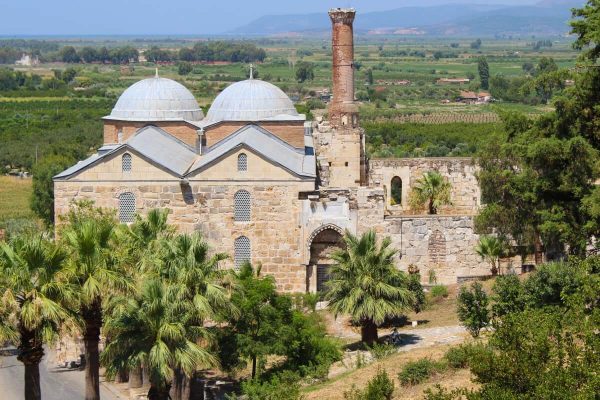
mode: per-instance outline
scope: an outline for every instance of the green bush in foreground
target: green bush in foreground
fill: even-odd
[[[445,365],[442,363],[433,361],[427,358],[407,363],[398,375],[399,380],[403,386],[407,386],[416,385],[425,381],[436,372],[439,372],[445,369]]]
[[[379,370],[376,376],[368,382],[367,387],[362,391],[353,386],[351,390],[344,393],[345,400],[391,400],[394,390],[394,383],[385,370]]]
[[[280,374],[274,376],[268,381],[261,381],[257,379],[252,379],[242,383],[242,392],[245,399],[250,400],[302,400],[300,392],[299,376],[289,371],[285,371]],[[238,399],[238,396],[229,396],[230,400]]]
[[[461,286],[458,298],[457,314],[463,326],[470,332],[473,337],[478,337],[481,330],[489,324],[490,320],[488,306],[489,301],[487,295],[479,282],[474,282],[469,289],[465,286]]]

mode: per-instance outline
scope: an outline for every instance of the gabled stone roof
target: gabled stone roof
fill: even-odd
[[[214,145],[205,149],[203,155],[198,155],[192,147],[161,129],[154,126],[148,126],[141,129],[124,144],[103,146],[99,149],[97,153],[62,172],[53,178],[58,180],[67,179],[106,158],[110,157],[116,153],[125,150],[138,154],[159,166],[169,171],[176,177],[184,178],[192,174],[196,175],[204,169],[215,163],[234,150],[242,147],[247,148],[260,155],[268,161],[280,166],[297,176],[304,178],[316,178],[316,161],[311,136],[305,136],[305,149],[297,149],[287,143],[258,125],[251,124],[245,126]]]

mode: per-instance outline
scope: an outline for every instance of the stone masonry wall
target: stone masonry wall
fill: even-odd
[[[71,200],[93,199],[98,206],[117,209],[119,195],[127,191],[135,193],[137,211],[142,214],[154,208],[170,208],[169,222],[177,226],[179,230],[184,232],[201,231],[215,252],[223,252],[233,257],[234,239],[243,235],[250,239],[252,252],[252,263],[262,263],[262,273],[274,275],[279,290],[289,292],[304,292],[306,287],[306,268],[303,263],[304,254],[300,221],[300,202],[298,198],[298,192],[306,189],[303,182],[283,184],[254,183],[250,186],[239,182],[223,182],[219,184],[196,181],[190,181],[189,187],[182,187],[178,181],[167,182],[99,182],[95,183],[60,181],[55,182],[55,206],[57,215],[63,214],[67,211]],[[249,191],[252,199],[252,213],[251,222],[235,222],[233,215],[233,202],[234,194],[241,189]],[[223,263],[225,268],[233,268],[233,258]]]
[[[429,271],[434,271],[438,283],[445,284],[457,283],[459,278],[473,276],[484,276],[490,273],[490,266],[478,256],[474,249],[477,244],[479,237],[473,230],[473,218],[469,216],[434,216],[400,217],[385,218],[386,234],[391,237],[393,246],[399,250],[397,263],[401,270],[407,271],[410,264],[417,266],[420,270],[423,281],[428,281]]]
[[[422,214],[426,212],[411,210],[408,206],[410,192],[416,181],[429,171],[438,171],[452,184],[451,195],[452,205],[441,207],[439,214],[448,215],[474,215],[479,210],[481,193],[476,177],[478,169],[471,158],[408,158],[406,159],[375,159],[370,161],[369,168],[369,186],[383,188],[386,194],[386,207],[388,213],[407,215]],[[391,205],[391,180],[397,176],[402,180],[402,205]]]

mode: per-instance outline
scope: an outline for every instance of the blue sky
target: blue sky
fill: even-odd
[[[447,3],[455,3],[534,4],[537,0],[356,0],[175,0],[0,0],[0,35],[81,35],[190,34],[221,34],[264,15],[324,12],[331,7],[354,7],[360,12],[379,11],[414,5],[431,5]]]

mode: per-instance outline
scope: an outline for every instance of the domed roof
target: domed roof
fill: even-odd
[[[175,120],[198,121],[203,119],[204,115],[192,93],[181,84],[173,80],[159,77],[157,72],[155,77],[141,80],[127,88],[119,98],[107,119],[135,121],[154,121]]]
[[[207,120],[214,121],[249,121],[278,120],[301,119],[291,100],[283,91],[273,84],[260,80],[251,78],[243,81],[237,82],[229,86],[216,97],[207,113]]]

